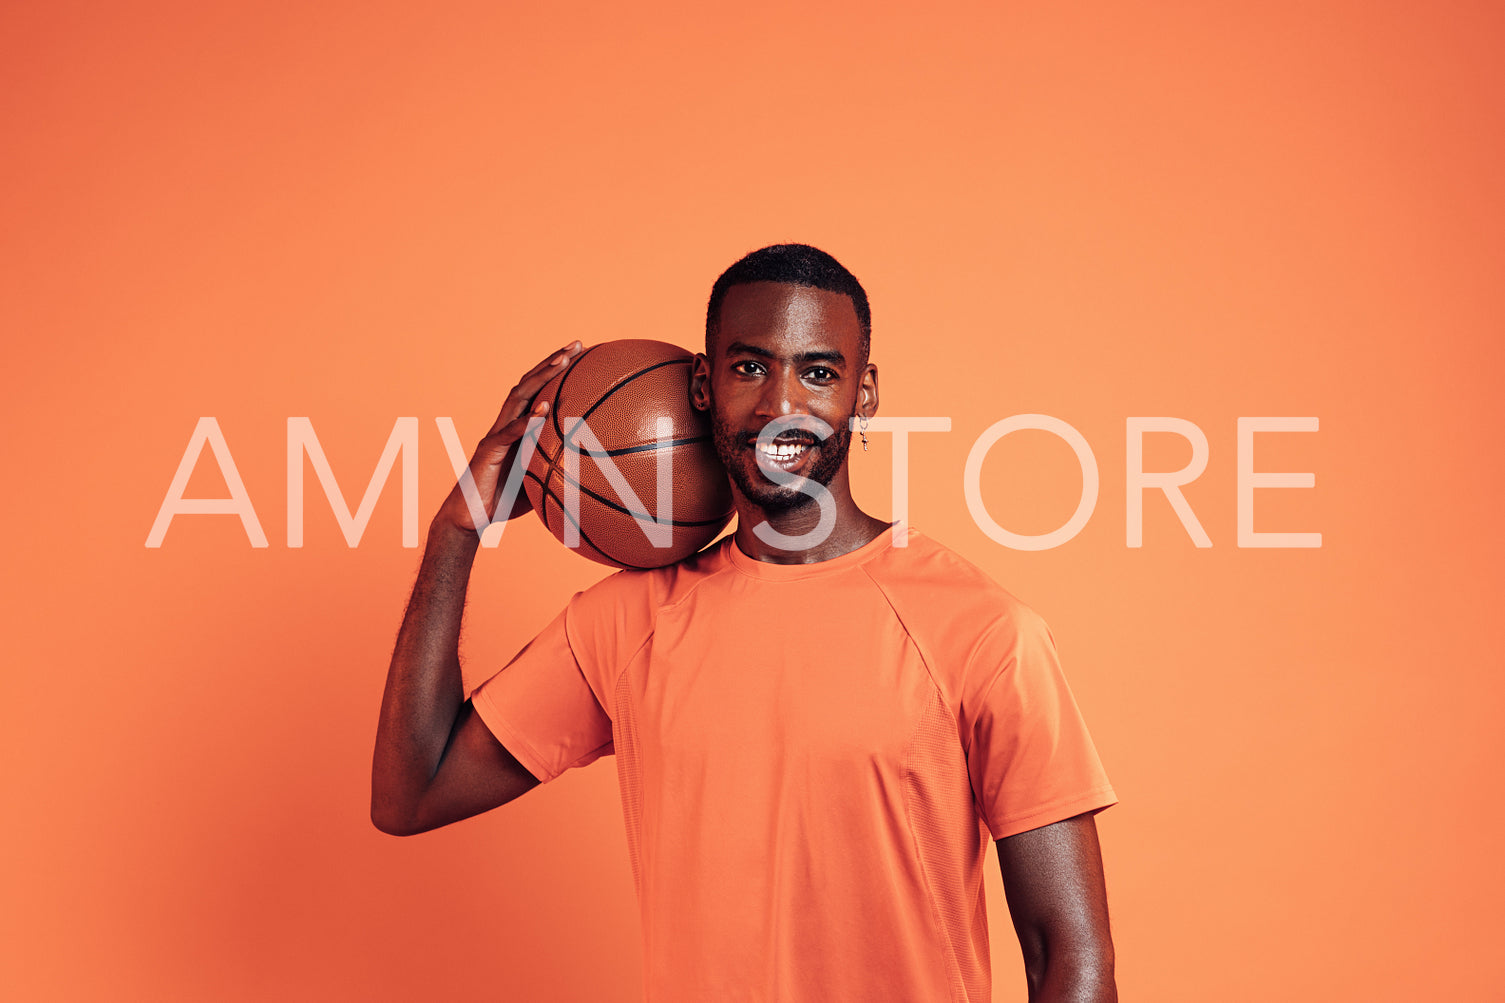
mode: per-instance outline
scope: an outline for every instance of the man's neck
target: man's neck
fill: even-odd
[[[775,512],[768,512],[736,493],[738,524],[734,544],[746,555],[756,560],[779,564],[805,564],[831,560],[864,546],[890,527],[887,523],[862,511],[848,493],[843,495],[833,491],[831,497],[836,507],[835,518],[828,533],[821,533],[822,506],[814,499],[796,508]],[[756,530],[760,526],[767,526],[762,535]]]

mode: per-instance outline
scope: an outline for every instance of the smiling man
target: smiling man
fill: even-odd
[[[877,369],[868,361],[869,317],[865,293],[845,269],[813,248],[765,248],[733,266],[715,284],[708,307],[707,354],[697,357],[691,396],[697,408],[710,412],[717,451],[731,479],[739,513],[758,514],[744,523],[740,542],[747,553],[765,559],[812,563],[856,549],[889,527],[858,509],[848,486],[847,458],[851,437],[850,420],[872,418],[878,406]],[[793,552],[759,544],[778,537],[758,530],[759,522],[801,542]],[[841,291],[787,279],[787,274],[843,287]]]
[[[876,520],[856,506],[848,482],[849,426],[878,412],[878,369],[869,361],[870,313],[863,288],[834,258],[806,245],[778,245],[749,254],[716,280],[708,306],[706,354],[697,357],[690,393],[695,406],[709,413],[739,512],[736,533],[671,568],[614,574],[581,594],[503,670],[465,700],[457,655],[461,613],[478,534],[458,487],[437,514],[387,679],[373,770],[372,820],[385,831],[408,835],[498,806],[570,769],[614,752],[642,917],[648,1000],[984,1001],[992,999],[983,876],[988,842],[996,841],[1009,906],[1024,954],[1031,1001],[1116,999],[1103,877],[1092,814],[1115,799],[1060,671],[1049,632],[1038,616],[959,557],[915,531]],[[537,365],[514,388],[470,468],[490,512],[544,383],[582,348],[575,344]]]

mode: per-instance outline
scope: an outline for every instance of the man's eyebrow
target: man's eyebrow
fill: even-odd
[[[793,356],[793,361],[799,364],[805,364],[813,362],[826,362],[843,365],[847,360],[842,352],[835,350],[823,350],[799,353]],[[740,342],[733,342],[725,349],[727,356],[748,355],[771,360],[777,358],[776,354],[764,348]]]

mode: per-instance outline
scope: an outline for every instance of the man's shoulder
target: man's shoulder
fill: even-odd
[[[575,596],[571,606],[577,609],[597,611],[630,606],[653,609],[678,602],[701,584],[728,568],[725,550],[730,537],[723,537],[700,551],[678,562],[659,568],[619,571],[607,576]]]
[[[892,548],[866,569],[949,700],[960,699],[972,678],[983,678],[998,666],[1006,664],[1020,651],[1053,644],[1047,624],[1034,610],[996,582],[989,574],[947,547],[910,530],[906,546]]]
[[[685,597],[699,584],[717,575],[725,561],[720,542],[675,564],[656,569],[624,570],[611,574],[577,594],[569,602],[564,617],[566,632],[578,662],[596,679],[603,680],[598,691],[610,691],[612,672],[617,670],[655,634],[661,609]]]
[[[884,591],[898,597],[906,604],[949,618],[983,615],[988,620],[1000,616],[1030,616],[1033,611],[986,572],[950,548],[912,528],[904,531],[904,546],[891,546],[876,560],[867,565],[867,572]]]

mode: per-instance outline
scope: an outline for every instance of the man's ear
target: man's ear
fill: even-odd
[[[878,371],[875,364],[867,363],[860,378],[856,415],[871,418],[877,414],[879,404],[878,381]]]
[[[710,378],[710,361],[703,353],[695,353],[690,380],[690,398],[693,407],[702,412],[708,412],[711,405]]]

